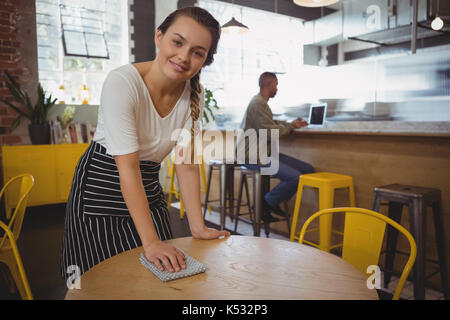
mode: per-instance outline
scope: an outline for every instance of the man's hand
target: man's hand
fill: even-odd
[[[300,117],[293,121],[293,124],[294,122],[296,128],[299,128],[304,127],[308,125],[308,123]]]

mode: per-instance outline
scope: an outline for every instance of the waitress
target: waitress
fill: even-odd
[[[162,271],[166,267],[169,272],[179,271],[186,267],[182,253],[176,248],[162,241],[172,238],[168,208],[159,181],[160,163],[176,145],[172,133],[184,128],[194,135],[194,123],[201,121],[204,102],[204,88],[199,82],[201,68],[212,63],[220,36],[220,24],[206,10],[196,7],[188,7],[172,12],[158,28],[154,38],[158,53],[154,60],[135,64],[127,64],[111,71],[107,76],[103,85],[96,132],[93,141],[81,158],[76,168],[66,209],[65,229],[61,265],[64,279],[73,278],[73,271],[80,275],[102,261],[127,250],[142,246],[147,259]],[[182,163],[175,166],[192,236],[197,239],[213,239],[223,236],[229,236],[229,232],[206,227],[201,212],[199,170],[196,164]]]

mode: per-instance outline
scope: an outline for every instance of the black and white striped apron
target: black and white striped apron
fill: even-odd
[[[66,208],[65,229],[61,261],[61,266],[63,278],[67,279],[75,267],[82,274],[102,261],[120,253],[142,245],[137,231],[126,205],[121,191],[118,170],[113,157],[106,152],[106,148],[96,142],[92,142],[77,164]],[[156,231],[161,240],[172,239],[172,234],[167,206],[159,180],[160,163],[149,161],[140,161],[140,168],[144,187],[147,197]]]

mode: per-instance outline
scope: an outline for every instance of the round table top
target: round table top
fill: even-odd
[[[199,300],[241,300],[340,299],[377,300],[378,296],[377,291],[368,289],[366,284],[368,276],[337,256],[312,247],[284,240],[257,237],[239,236],[231,236],[223,239],[209,240],[197,240],[190,237],[173,239],[165,241],[179,248],[208,267],[206,272],[193,276],[165,282],[161,281],[149,270],[140,263],[139,258],[143,251],[142,247],[127,251],[103,261],[86,272],[81,276],[81,288],[68,290],[65,299],[91,299],[124,300],[128,299]]]

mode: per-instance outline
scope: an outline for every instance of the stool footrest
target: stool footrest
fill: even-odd
[[[396,250],[394,254],[396,254],[396,253],[409,256],[410,254],[409,252],[399,251],[401,250]],[[439,264],[439,261],[427,258],[425,258],[425,261],[428,262],[432,263]],[[379,253],[381,254],[387,254],[387,252],[388,251],[384,250]]]
[[[401,276],[402,272],[401,272],[394,270],[389,270],[382,268],[381,267],[381,271],[385,273],[387,272],[394,276],[399,277]],[[424,277],[424,279],[428,279],[437,274],[441,272],[440,271],[439,269],[435,269],[437,270],[433,271],[429,274]],[[408,278],[412,278],[413,276],[411,273],[408,277]]]
[[[309,245],[313,246],[317,248],[319,248],[319,245],[315,243],[305,240],[303,240],[303,242]]]
[[[241,217],[242,216],[239,216],[234,218],[244,222],[251,224],[255,223],[253,221],[253,220]]]

